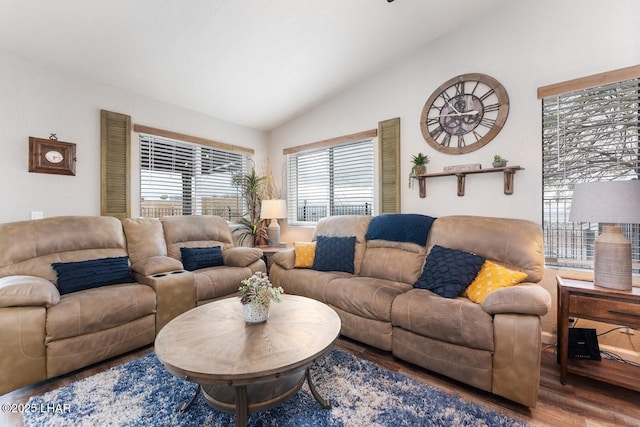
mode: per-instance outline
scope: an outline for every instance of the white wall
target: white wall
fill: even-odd
[[[541,101],[537,99],[537,87],[640,63],[640,2],[632,0],[614,0],[606,2],[598,0],[543,0],[508,2],[421,49],[398,63],[270,133],[270,157],[274,172],[281,170],[282,149],[377,127],[378,121],[394,117],[401,117],[401,166],[402,211],[439,216],[455,214],[467,214],[524,218],[540,223],[542,219],[541,118]],[[510,113],[504,128],[493,141],[481,149],[462,155],[448,155],[437,152],[424,141],[419,124],[420,114],[426,100],[435,89],[451,77],[471,72],[479,72],[493,76],[505,86],[510,98]],[[427,181],[427,198],[419,199],[417,187],[409,191],[406,183],[410,168],[410,156],[421,151],[430,156],[429,172],[440,172],[445,165],[477,163],[489,168],[494,153],[509,159],[511,165],[520,165],[527,170],[516,173],[514,195],[503,195],[503,176],[497,173],[467,176],[465,197],[456,196],[456,177],[433,178]],[[283,227],[282,241],[305,238],[310,232],[294,227]]]
[[[132,122],[255,149],[256,153],[254,159],[259,170],[266,162],[267,135],[263,132],[233,124],[195,112],[179,108],[81,78],[8,53],[0,51],[0,223],[30,219],[31,211],[42,211],[45,217],[64,215],[100,215],[100,109],[131,115]],[[56,133],[59,140],[77,144],[77,157],[76,176],[54,175],[28,172],[28,137],[48,138],[51,133]],[[139,189],[137,148],[138,135],[133,132],[132,139],[134,159],[132,182],[132,204],[134,217],[138,212]]]

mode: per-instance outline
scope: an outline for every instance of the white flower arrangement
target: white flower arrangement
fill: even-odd
[[[271,300],[277,302],[281,302],[281,298],[284,291],[282,287],[274,287],[270,282],[266,273],[260,272],[256,272],[254,275],[241,281],[242,284],[239,289],[239,295],[242,304],[246,304],[253,302],[261,306],[268,306]]]

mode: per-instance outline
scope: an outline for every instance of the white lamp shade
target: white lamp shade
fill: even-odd
[[[273,199],[269,200],[263,200],[261,206],[261,212],[260,217],[263,219],[275,219],[286,218],[286,200],[278,199]]]
[[[569,220],[575,222],[611,223],[613,224],[640,223],[640,180],[630,180],[628,181],[605,181],[576,184],[574,188],[572,203]]]

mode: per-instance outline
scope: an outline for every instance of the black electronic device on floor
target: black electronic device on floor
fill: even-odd
[[[569,328],[568,357],[574,359],[601,360],[600,351],[597,338],[596,330],[589,328]]]

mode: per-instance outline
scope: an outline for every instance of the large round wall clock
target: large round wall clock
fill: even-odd
[[[509,99],[505,88],[495,79],[487,75],[478,73],[471,73],[455,77],[447,81],[437,88],[426,102],[421,114],[420,125],[423,136],[428,144],[439,151],[448,154],[461,154],[471,152],[482,147],[491,141],[501,130],[507,118],[509,110]]]

